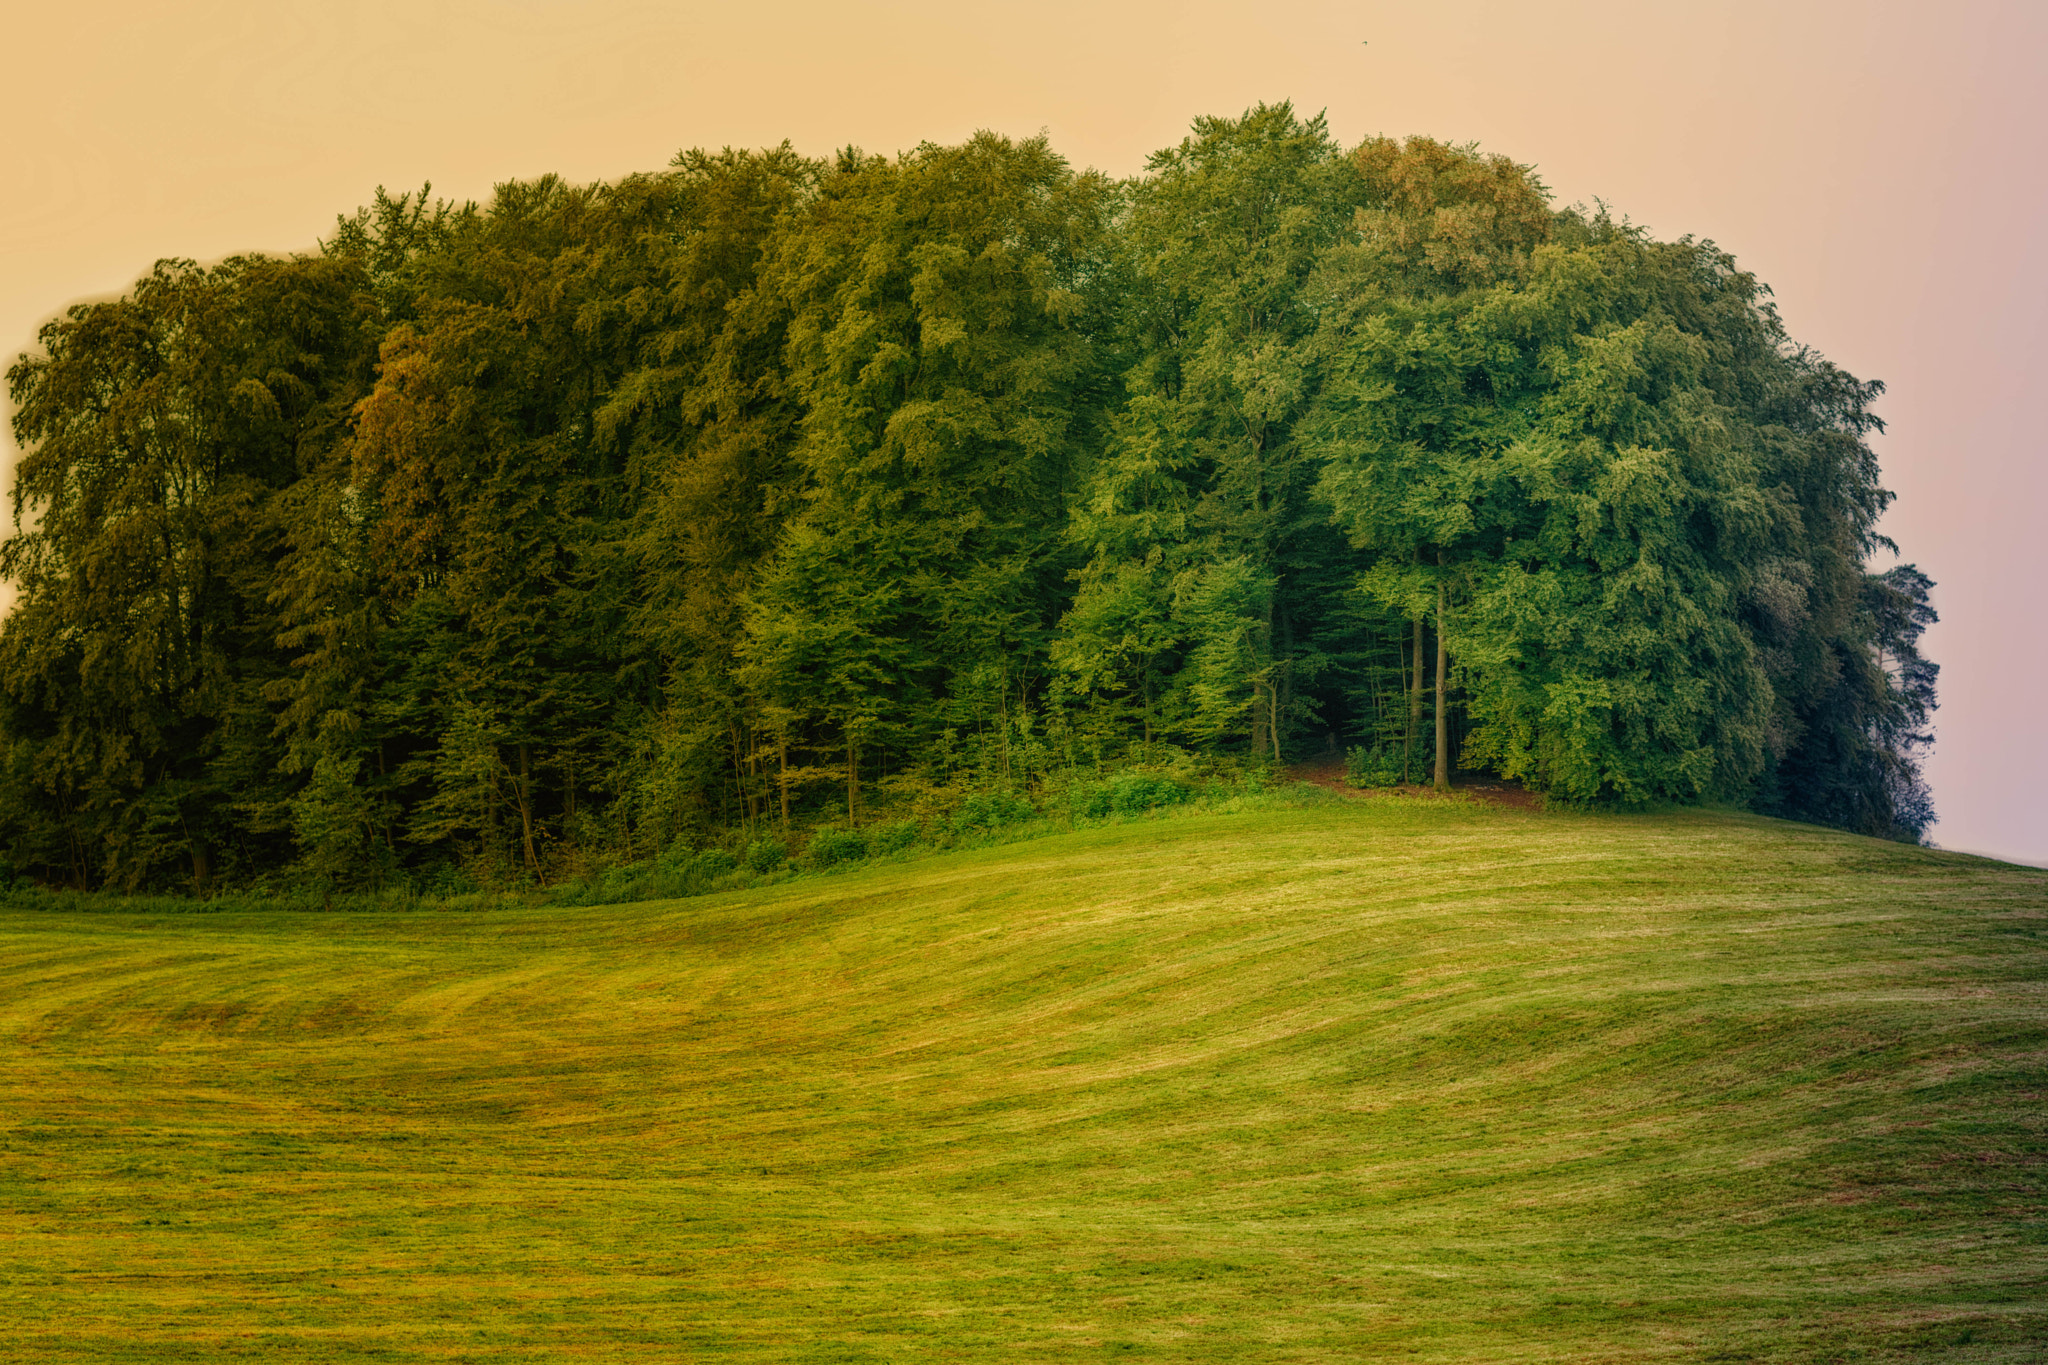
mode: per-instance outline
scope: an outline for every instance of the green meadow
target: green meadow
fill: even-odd
[[[0,910],[0,1360],[13,1361],[1277,1361],[2038,1360],[2047,1355],[2048,873],[1742,815],[1550,815],[1444,799],[1311,800],[1116,824],[694,899],[603,907],[351,912]]]

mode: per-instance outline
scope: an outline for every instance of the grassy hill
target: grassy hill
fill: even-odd
[[[2043,1162],[2048,1076],[2048,873],[1729,814],[1591,818],[1389,798],[1137,822],[697,900],[584,909],[346,914],[0,912],[0,1361],[1037,1360],[2038,1360],[2048,1348]]]

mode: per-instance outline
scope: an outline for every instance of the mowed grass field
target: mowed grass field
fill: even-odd
[[[573,910],[264,915],[0,912],[0,1360],[661,1361],[2040,1360],[2047,1357],[2048,873],[1735,815],[1585,817],[1391,798],[1141,821],[696,900]]]

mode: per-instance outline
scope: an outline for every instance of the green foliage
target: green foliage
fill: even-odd
[[[1372,746],[1354,746],[1347,750],[1344,769],[1346,782],[1355,788],[1381,788],[1399,785],[1404,779],[1401,750],[1397,747],[1386,743]]]
[[[820,869],[857,861],[866,857],[869,851],[869,840],[863,832],[857,829],[826,825],[813,830],[804,851],[803,860],[807,866]]]
[[[293,833],[301,852],[301,866],[326,887],[346,887],[385,871],[387,851],[379,845],[379,834],[390,826],[390,806],[375,799],[363,783],[363,759],[359,750],[339,724],[329,724],[323,732],[321,748],[305,784],[290,802]]]
[[[1035,818],[1037,812],[1029,801],[1013,792],[977,792],[969,796],[954,813],[949,823],[951,831],[958,836],[990,832],[1008,825],[1020,823]]]
[[[1316,710],[1296,689],[1316,663],[1307,635],[1321,604],[1304,592],[1335,545],[1326,509],[1313,498],[1319,455],[1298,437],[1328,354],[1315,280],[1323,255],[1341,242],[1366,188],[1320,118],[1303,121],[1285,104],[1255,108],[1240,119],[1198,119],[1192,137],[1152,158],[1149,176],[1135,185],[1113,256],[1123,291],[1120,344],[1126,401],[1111,421],[1068,533],[1091,557],[1066,622],[1069,638],[1055,655],[1077,692],[1140,711],[1148,746],[1155,731],[1208,746],[1235,745],[1278,759],[1287,733]]]
[[[334,894],[458,873],[481,888],[704,886],[741,873],[661,851],[761,845],[760,831],[828,825],[802,860],[996,834],[1073,793],[1128,814],[1155,770],[1271,769],[1304,752],[1369,751],[1375,782],[1433,762],[1514,777],[1572,803],[1726,801],[1913,840],[1933,817],[1920,772],[1936,671],[1917,651],[1933,586],[1915,570],[1868,571],[1885,494],[1868,443],[1880,390],[1791,343],[1761,284],[1708,242],[1659,243],[1605,216],[1555,210],[1528,166],[1422,137],[1344,147],[1284,103],[1204,120],[1125,184],[1075,171],[1040,137],[809,161],[788,149],[681,153],[665,172],[579,188],[547,175],[464,206],[381,192],[312,257],[163,263],[121,300],[69,309],[8,372],[22,457],[0,566],[20,595],[0,634],[0,848],[40,883],[204,891],[290,879]]]
[[[656,861],[657,868],[679,870],[687,868],[694,875],[707,880],[721,878],[732,872],[740,864],[727,849],[715,847],[695,852],[677,848]]]
[[[1071,809],[1076,817],[1099,819],[1114,815],[1133,816],[1186,802],[1193,795],[1189,788],[1164,775],[1140,770],[1127,770],[1114,774],[1107,781],[1078,788],[1072,795]]]
[[[924,826],[914,818],[881,823],[868,829],[868,846],[871,854],[882,855],[904,852],[920,844],[925,836]]]
[[[610,867],[594,877],[560,887],[550,895],[557,903],[572,905],[602,905],[689,897],[748,883],[751,873],[773,871],[783,860],[779,857],[769,866],[756,868],[737,859],[725,848],[694,849],[680,839],[671,848],[652,860]]]
[[[747,870],[759,874],[771,872],[783,866],[788,860],[787,847],[783,841],[773,838],[753,840],[746,847],[740,861]]]

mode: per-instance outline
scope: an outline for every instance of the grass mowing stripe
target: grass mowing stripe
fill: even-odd
[[[1389,800],[1131,823],[685,902],[553,910],[0,916],[0,1360],[208,1360],[266,1354],[309,1360],[1157,1358],[1179,1360],[2037,1359],[2048,1339],[2041,1162],[2048,874],[1736,815],[1574,816]]]

